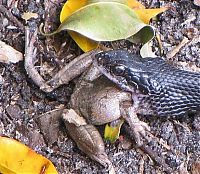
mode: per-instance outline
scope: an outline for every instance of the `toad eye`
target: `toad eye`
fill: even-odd
[[[117,66],[112,67],[112,71],[114,75],[118,75],[119,76],[123,75],[125,71],[125,67],[121,65],[117,65]]]

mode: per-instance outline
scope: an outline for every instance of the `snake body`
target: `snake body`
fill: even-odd
[[[97,54],[95,57],[95,61],[97,66],[101,71],[106,76],[111,80],[117,84],[123,89],[132,92],[138,90],[143,94],[148,96],[151,106],[155,112],[159,116],[181,116],[193,112],[200,110],[200,74],[195,72],[185,71],[177,68],[169,64],[161,58],[157,57],[158,58],[142,58],[138,56],[131,54],[126,51],[118,50],[111,51],[103,52]]]

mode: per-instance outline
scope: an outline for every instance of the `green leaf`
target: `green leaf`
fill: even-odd
[[[65,30],[74,31],[82,35],[95,41],[113,41],[122,39],[126,39],[132,36],[138,32],[144,27],[151,28],[147,31],[151,32],[148,34],[152,35],[152,27],[142,22],[138,17],[136,13],[132,9],[127,6],[120,3],[114,2],[98,2],[83,7],[75,12],[65,20],[62,23],[56,31],[50,34],[44,34],[47,35],[51,35],[59,32]]]
[[[154,38],[155,34],[155,32],[153,28],[147,27],[142,28],[138,33],[137,33],[128,39],[130,42],[137,43],[141,43],[145,44],[141,47],[140,52],[140,54],[143,58],[148,57],[156,57],[156,55],[152,52],[152,48],[151,43],[150,41]]]
[[[117,3],[127,4],[127,0],[102,0],[104,1],[100,0],[87,0],[87,4],[90,4],[100,2],[119,2]]]
[[[153,28],[153,27],[146,26],[144,27],[137,33],[129,38],[128,39],[130,42],[135,43],[142,43],[144,44],[148,42],[155,36],[155,32]]]

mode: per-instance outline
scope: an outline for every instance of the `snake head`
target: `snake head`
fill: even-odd
[[[121,88],[127,91],[133,92],[137,89],[142,90],[142,92],[146,91],[148,87],[148,77],[149,77],[144,65],[143,64],[143,59],[136,55],[135,55],[123,50],[111,50],[113,51],[102,52],[95,55],[94,64],[98,67],[102,74],[103,74],[115,83]]]

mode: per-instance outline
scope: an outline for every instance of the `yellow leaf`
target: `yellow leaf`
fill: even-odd
[[[124,120],[122,119],[118,120],[115,121],[110,123],[110,125],[106,124],[104,132],[104,138],[112,142],[115,142],[119,137],[121,127],[124,122]]]
[[[135,10],[136,13],[143,22],[148,24],[151,18],[162,12],[166,10],[168,8],[149,9],[145,9],[145,6],[144,6],[139,2],[136,0],[107,0],[105,1],[112,2],[112,1],[115,2],[115,1],[120,3],[125,4],[131,8]],[[61,23],[71,15],[78,10],[83,7],[93,2],[100,2],[101,0],[94,1],[88,0],[68,0],[64,5],[60,14],[60,21]],[[99,43],[92,40],[82,35],[72,31],[68,31],[70,35],[80,48],[85,52],[89,51],[98,47]]]
[[[145,9],[145,6],[144,6],[139,2],[135,0],[127,0],[127,4],[130,8],[135,9]]]
[[[61,23],[67,18],[74,12],[76,11],[87,4],[87,0],[68,0],[64,5],[60,14],[60,21]],[[94,49],[98,47],[98,42],[92,41],[92,40],[77,33],[72,31],[69,32],[70,35],[80,48],[85,52],[87,52]]]
[[[60,21],[61,23],[67,18],[74,12],[76,11],[87,4],[87,0],[68,0],[64,5],[61,11],[60,16]]]
[[[78,33],[71,31],[69,31],[70,36],[74,39],[78,46],[85,52],[87,52],[96,48],[97,48],[99,43],[92,40],[88,38],[83,36]]]
[[[149,24],[150,20],[150,19],[154,17],[160,13],[161,13],[167,10],[169,8],[165,7],[153,9],[145,9],[145,6],[144,6],[139,2],[136,0],[127,0],[127,4],[130,8],[134,9],[134,10],[139,17],[144,23]]]
[[[149,9],[136,9],[135,11],[136,13],[139,17],[144,23],[149,24],[151,18],[155,17],[157,15],[162,12],[166,11],[168,8],[166,7],[161,7],[163,8]]]
[[[58,174],[58,173],[53,165],[51,161],[39,154],[38,154],[28,147],[21,143],[13,139],[5,137],[0,137],[0,173],[7,174],[22,174],[28,173],[37,174],[41,173],[46,174]]]

